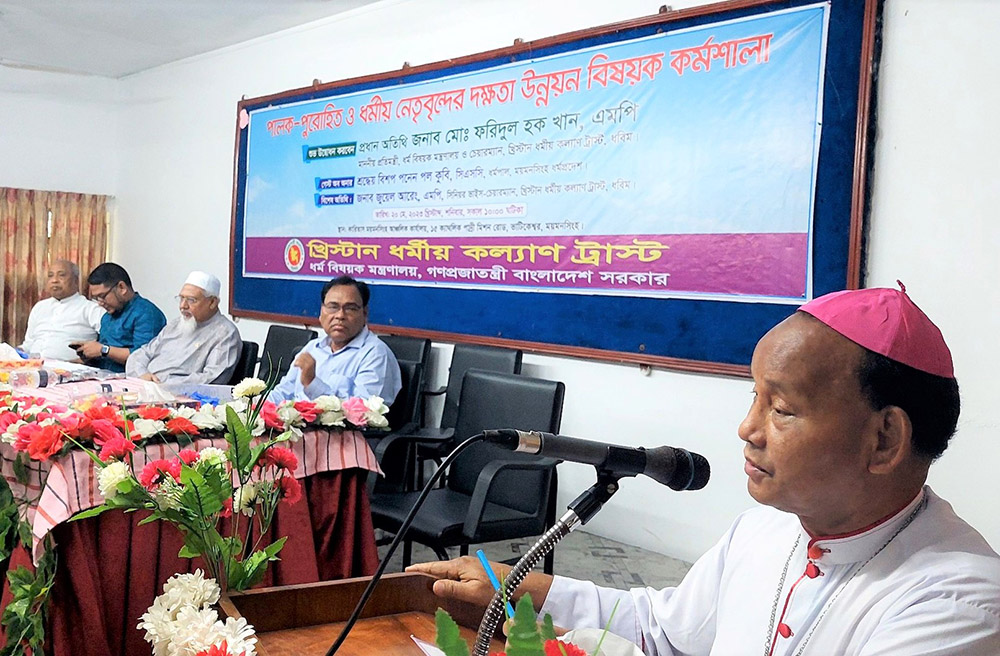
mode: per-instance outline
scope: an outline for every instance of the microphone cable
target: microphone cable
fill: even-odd
[[[482,432],[465,440],[454,450],[448,456],[430,478],[421,492],[414,505],[400,526],[385,555],[361,596],[355,608],[337,639],[330,647],[325,656],[333,656],[343,644],[352,628],[360,617],[376,585],[382,576],[392,556],[431,490],[452,462],[467,448],[474,443],[483,441],[485,437]]]

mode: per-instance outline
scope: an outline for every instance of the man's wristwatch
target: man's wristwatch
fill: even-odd
[[[108,345],[102,345],[101,350],[101,355],[107,357],[110,351],[110,346]]]

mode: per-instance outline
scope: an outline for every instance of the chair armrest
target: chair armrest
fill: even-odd
[[[536,460],[506,460],[500,459],[491,461],[480,473],[473,492],[463,528],[463,533],[465,537],[471,540],[475,537],[477,527],[482,519],[492,486],[500,479],[500,474],[506,471],[538,471],[550,468],[557,464],[558,460],[547,458],[540,458]]]
[[[434,390],[429,390],[425,389],[420,392],[421,396],[436,396],[444,394],[447,390],[447,386],[442,386]]]

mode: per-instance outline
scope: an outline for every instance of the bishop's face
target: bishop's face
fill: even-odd
[[[759,502],[798,515],[806,528],[815,534],[833,534],[853,529],[854,518],[865,515],[869,455],[877,444],[880,415],[862,394],[858,374],[863,349],[810,316],[798,312],[768,332],[755,347],[751,368],[754,384],[754,400],[738,432],[743,442],[749,493]]]

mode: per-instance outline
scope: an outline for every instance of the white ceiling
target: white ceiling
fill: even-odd
[[[117,78],[325,18],[373,3],[379,0],[0,0],[0,65],[9,68],[59,72]]]

